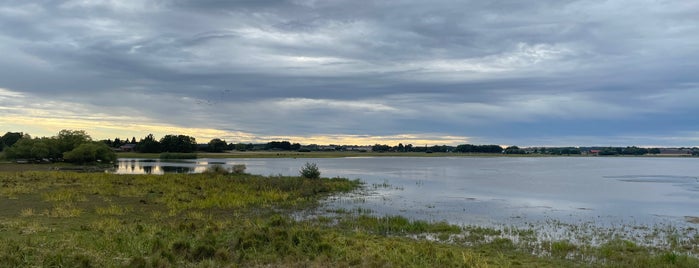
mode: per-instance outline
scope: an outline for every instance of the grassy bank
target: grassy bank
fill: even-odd
[[[151,175],[120,175],[95,173],[48,172],[0,172],[0,267],[42,266],[47,267],[206,267],[266,266],[303,267],[313,266],[330,267],[360,266],[365,267],[539,267],[579,266],[644,267],[697,267],[697,260],[672,250],[661,250],[640,246],[625,240],[613,240],[598,246],[582,246],[562,241],[527,243],[536,239],[532,231],[511,230],[508,238],[504,238],[498,230],[408,220],[401,217],[375,217],[359,213],[346,212],[297,221],[291,217],[292,213],[315,207],[323,196],[353,190],[360,186],[359,182],[342,179],[325,179],[313,180],[294,177],[267,177],[248,175],[183,174]]]
[[[53,171],[57,170],[70,171],[97,172],[101,172],[108,168],[112,167],[112,164],[90,164],[82,165],[62,162],[50,163],[43,163],[39,164],[35,163],[25,163],[21,164],[7,161],[5,162],[0,162],[0,172],[10,172],[33,171]]]

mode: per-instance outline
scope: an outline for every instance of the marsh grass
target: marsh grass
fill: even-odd
[[[83,213],[83,209],[77,207],[71,203],[65,203],[61,204],[55,205],[52,209],[44,211],[43,215],[50,217],[57,218],[70,218],[79,217]]]
[[[563,266],[660,267],[697,267],[697,259],[677,250],[695,241],[675,241],[670,236],[666,248],[659,249],[624,240],[612,240],[598,246],[583,246],[567,241],[537,242],[532,231],[515,229],[499,230],[470,226],[457,226],[442,222],[412,221],[400,216],[375,217],[358,210],[339,211],[336,219],[321,217],[299,221],[291,216],[294,212],[315,208],[321,198],[337,193],[351,191],[360,187],[360,182],[343,179],[308,179],[280,176],[266,177],[243,174],[207,174],[125,175],[60,172],[23,172],[19,173],[0,173],[1,190],[0,205],[0,267],[310,267],[559,267]],[[532,254],[538,247],[546,249],[550,254]]]
[[[112,204],[106,207],[96,207],[94,212],[98,215],[103,216],[119,216],[124,215],[132,210],[131,208],[125,207],[120,206],[115,204]]]
[[[32,208],[26,208],[21,210],[20,216],[25,217],[30,217],[35,215],[34,209]]]

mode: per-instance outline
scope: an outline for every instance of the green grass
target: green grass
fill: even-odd
[[[532,243],[533,232],[525,230],[510,230],[518,239],[504,237],[503,231],[479,227],[450,225],[444,222],[412,221],[400,216],[374,217],[360,212],[298,220],[291,213],[315,208],[323,197],[357,189],[361,182],[342,179],[306,179],[298,177],[267,177],[243,174],[205,174],[121,175],[97,173],[53,172],[22,172],[0,172],[0,267],[297,267],[571,267],[697,267],[699,261],[674,249],[661,249],[641,246],[626,240],[611,240],[598,246],[579,245],[566,241]],[[531,254],[541,247],[548,249],[549,254]]]

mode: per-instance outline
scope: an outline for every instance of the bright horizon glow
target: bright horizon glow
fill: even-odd
[[[605,146],[615,147],[634,146],[647,148],[662,147],[694,147],[693,145],[677,146],[668,146],[638,143],[634,141],[648,139],[648,137],[615,137],[603,143],[596,142],[588,137],[577,137],[561,138],[559,145],[542,142],[526,144],[514,144],[510,142],[484,142],[480,139],[463,136],[446,135],[437,133],[381,135],[333,134],[289,135],[263,135],[250,132],[225,130],[201,127],[185,127],[157,122],[144,116],[128,116],[123,110],[121,114],[99,113],[85,115],[86,111],[96,109],[88,105],[65,101],[48,101],[36,96],[28,95],[6,89],[0,88],[0,102],[11,103],[15,107],[0,107],[6,115],[0,118],[1,134],[7,132],[23,132],[35,137],[53,137],[62,129],[85,130],[94,140],[135,138],[139,140],[149,134],[153,134],[158,139],[169,134],[194,136],[198,143],[205,143],[215,138],[223,139],[230,143],[266,143],[272,141],[288,141],[305,145],[313,144],[324,145],[356,145],[363,146],[381,144],[396,146],[400,143],[405,145],[422,146],[472,144],[497,144],[505,148],[513,144],[522,148],[533,147],[560,147]],[[379,105],[351,103],[336,103],[320,100],[299,99],[301,104],[293,104],[294,99],[287,99],[282,101],[298,106],[331,103],[335,106],[345,106],[354,109],[362,108],[387,109]],[[682,137],[655,137],[655,139],[670,141],[678,140],[699,141],[698,133],[691,132]],[[39,103],[33,103],[29,100],[35,100]]]
[[[353,135],[336,135],[284,136],[263,136],[242,132],[235,132],[206,128],[188,128],[162,124],[150,124],[122,123],[105,121],[51,118],[36,118],[16,116],[0,118],[0,125],[4,126],[0,132],[23,132],[34,137],[53,137],[62,129],[79,130],[84,130],[95,140],[101,140],[118,138],[122,139],[135,137],[137,141],[149,134],[153,134],[157,140],[168,134],[193,136],[200,143],[206,143],[212,139],[217,138],[225,140],[229,143],[266,143],[272,141],[288,141],[305,145],[313,144],[324,145],[357,145],[361,146],[379,144],[384,144],[396,146],[400,143],[406,144],[413,144],[413,146],[456,145],[468,143],[468,137],[408,134],[385,136]]]

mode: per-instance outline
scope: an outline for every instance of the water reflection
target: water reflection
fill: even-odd
[[[162,166],[161,168],[163,172],[168,173],[192,173],[194,169],[190,168],[191,167],[173,166]]]
[[[155,159],[120,159],[114,169],[107,172],[119,174],[154,174],[177,173],[200,173],[205,170],[208,163],[204,162],[204,163],[179,161],[175,162],[167,161],[162,161]]]

